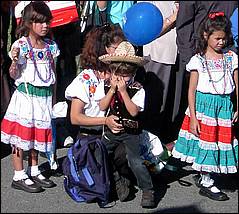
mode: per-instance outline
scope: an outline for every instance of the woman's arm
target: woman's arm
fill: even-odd
[[[107,125],[110,129],[116,133],[120,131],[122,129],[122,125],[117,123],[116,120],[120,119],[118,117],[113,115],[106,117],[92,117],[85,115],[84,109],[85,105],[85,103],[79,99],[77,98],[73,98],[72,101],[70,115],[71,123],[74,125],[94,126],[99,125]]]
[[[178,6],[174,11],[172,15],[171,15],[165,19],[164,18],[162,30],[159,36],[160,37],[176,26],[176,20],[178,12]]]
[[[101,125],[105,124],[105,122],[106,118],[102,117],[92,117],[86,116],[84,111],[85,103],[79,99],[75,98],[72,99],[71,109],[70,113],[71,123],[75,125],[81,125],[90,126]]]

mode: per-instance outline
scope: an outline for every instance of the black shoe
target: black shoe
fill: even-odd
[[[122,202],[126,201],[129,196],[130,193],[130,189],[128,185],[127,184],[125,179],[121,177],[121,178],[116,181],[116,192],[118,197],[121,202]]]
[[[42,175],[40,174],[36,176],[31,176],[31,179],[35,182],[41,186],[46,188],[50,188],[56,186],[56,184],[51,180],[46,178],[42,179],[39,178],[39,175]]]
[[[200,183],[202,179],[200,175],[195,175],[192,177],[194,181],[196,186],[199,188],[203,187],[202,186],[201,183]]]
[[[27,179],[24,179],[16,181],[13,180],[12,184],[11,185],[12,188],[21,190],[31,193],[35,193],[42,192],[43,190],[41,186],[39,184],[35,183],[31,184],[32,185],[28,185],[24,182],[28,179],[30,178],[25,178]]]
[[[154,194],[154,191],[152,190],[144,190],[142,194],[141,205],[144,208],[155,208],[156,206]]]
[[[63,174],[62,170],[61,170],[58,168],[55,170],[52,169],[51,172],[51,176],[55,177],[59,177],[63,176]]]
[[[221,192],[215,193],[211,191],[212,186],[208,187],[201,186],[201,188],[199,192],[200,195],[205,196],[213,200],[220,201],[224,201],[229,200],[229,198],[225,193]]]

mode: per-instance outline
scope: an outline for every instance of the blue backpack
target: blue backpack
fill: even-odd
[[[104,207],[109,201],[110,183],[108,163],[107,162],[108,158],[108,154],[105,146],[101,140],[95,136],[87,136],[87,137],[77,140],[76,143],[69,148],[67,155],[63,161],[62,167],[64,175],[64,188],[67,193],[74,201],[78,202],[87,202],[85,203],[97,202],[100,207]]]

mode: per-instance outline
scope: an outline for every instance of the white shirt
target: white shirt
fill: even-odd
[[[89,69],[85,69],[78,75],[66,89],[65,92],[65,98],[69,100],[72,100],[72,98],[77,98],[84,102],[85,104],[84,108],[85,112],[85,115],[93,117],[103,117],[105,112],[100,110],[99,106],[99,102],[95,100],[95,95],[96,89],[101,81],[102,80],[98,80],[93,71],[93,70]]]
[[[11,52],[13,48],[13,47],[20,48],[20,51],[17,63],[21,74],[20,75],[15,81],[15,83],[17,86],[22,83],[27,82],[35,86],[50,86],[50,85],[55,83],[55,74],[52,68],[53,68],[51,62],[50,64],[51,57],[55,58],[60,54],[60,50],[59,50],[57,45],[53,40],[45,39],[45,41],[46,47],[42,49],[38,49],[34,48],[30,51],[31,49],[27,41],[26,37],[21,37],[21,38],[17,40],[13,43],[11,47],[11,51],[9,52],[9,56],[12,60]],[[33,54],[36,64],[36,69],[34,63],[30,55],[31,53]],[[48,56],[50,52],[51,56]]]
[[[224,61],[223,59],[213,60],[207,60],[207,67],[206,64],[205,58],[197,54],[192,57],[189,62],[186,66],[186,70],[190,72],[190,71],[195,70],[199,73],[198,83],[197,87],[197,91],[204,92],[202,93],[221,94],[231,94],[235,88],[233,77],[234,70],[238,68],[238,55],[232,51],[228,51],[228,52],[224,54]],[[209,72],[212,78],[211,82],[210,79]]]

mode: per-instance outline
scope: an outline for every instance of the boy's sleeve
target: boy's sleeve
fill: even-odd
[[[142,87],[132,98],[132,102],[140,108],[140,111],[143,111],[144,110],[145,98],[145,91]]]

